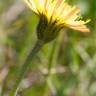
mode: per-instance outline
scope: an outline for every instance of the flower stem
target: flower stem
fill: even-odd
[[[38,40],[35,45],[34,47],[29,54],[26,59],[24,63],[20,69],[19,74],[18,72],[15,84],[12,89],[9,96],[16,96],[18,90],[21,82],[26,72],[30,65],[33,58],[36,54],[43,46],[45,43],[42,41]]]

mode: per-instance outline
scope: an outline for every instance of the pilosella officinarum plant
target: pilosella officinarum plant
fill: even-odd
[[[16,81],[15,85],[14,85],[12,90],[11,91],[10,96],[16,96],[20,83],[21,82],[26,71],[31,63],[30,63],[35,54],[41,49],[44,44],[49,42],[55,39],[58,35],[61,29],[67,28],[71,28],[78,31],[85,32],[90,32],[90,29],[87,28],[85,24],[89,22],[89,20],[83,21],[79,15],[78,17],[78,12],[79,14],[80,10],[79,8],[75,6],[71,6],[64,1],[66,0],[24,0],[25,2],[29,7],[40,19],[40,20],[37,27],[37,34],[38,40],[35,46],[30,52],[22,67],[21,67],[17,78]]]

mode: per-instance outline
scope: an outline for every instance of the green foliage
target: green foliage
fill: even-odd
[[[82,33],[69,29],[65,29],[65,31],[60,33],[60,40],[58,36],[58,38],[52,42],[44,46],[31,62],[31,65],[21,84],[20,89],[18,93],[21,96],[96,96],[96,64],[96,5],[95,0],[67,0],[70,4],[74,5],[76,4],[82,9],[81,12],[82,16],[83,15],[84,19],[91,18],[91,22],[87,26],[91,29],[91,33]],[[1,0],[0,3],[0,56],[0,89],[2,89],[2,94],[8,94],[12,88],[15,80],[16,80],[16,77],[18,70],[24,61],[29,51],[34,45],[37,39],[36,34],[36,27],[39,21],[37,16],[25,6],[24,2],[20,2],[19,0],[14,0],[14,2],[11,0],[7,1],[5,0]],[[21,10],[16,10],[19,9],[20,6]],[[14,11],[11,10],[14,8]],[[15,6],[16,8],[13,7]]]

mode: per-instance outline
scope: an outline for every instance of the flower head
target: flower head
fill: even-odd
[[[90,32],[90,30],[84,25],[89,22],[89,20],[85,21],[81,20],[79,16],[78,15],[79,11],[80,13],[80,9],[77,7],[73,6],[73,7],[69,5],[64,1],[66,0],[25,0],[25,1],[27,4],[32,10],[34,12],[40,17],[40,21],[37,28],[37,31],[39,39],[40,39],[44,38],[42,39],[46,40],[46,38],[50,40],[55,38],[60,30],[63,28],[70,28],[83,32]]]

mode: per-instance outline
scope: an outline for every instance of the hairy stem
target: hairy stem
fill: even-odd
[[[42,47],[45,43],[42,41],[38,40],[33,49],[31,50],[24,63],[21,67],[18,74],[17,75],[16,81],[15,84],[12,89],[9,96],[16,96],[18,90],[21,82],[27,70],[31,63],[31,61],[33,58]]]

